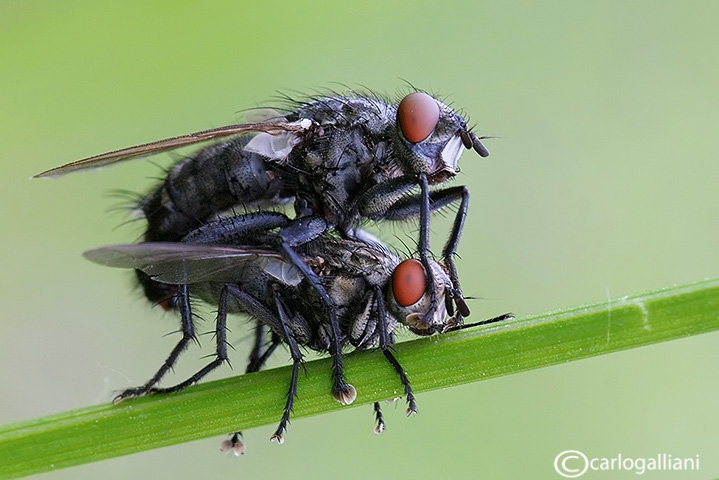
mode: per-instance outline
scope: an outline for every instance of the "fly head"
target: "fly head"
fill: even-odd
[[[458,169],[458,163],[464,148],[474,150],[482,157],[488,156],[489,152],[482,143],[480,138],[468,128],[466,120],[447,105],[424,92],[414,92],[404,97],[397,108],[396,130],[393,144],[403,171],[418,174],[426,174],[431,184],[438,184],[455,175]]]
[[[436,308],[431,316],[426,315],[430,307],[431,301],[430,292],[426,291],[428,278],[426,271],[420,261],[415,259],[408,259],[396,266],[391,278],[391,287],[387,293],[387,305],[400,322],[407,326],[409,330],[418,335],[427,336],[445,331],[449,327],[454,325],[454,318],[448,318],[447,302],[444,300],[453,286],[444,268],[438,263],[430,260],[431,272],[437,303]]]

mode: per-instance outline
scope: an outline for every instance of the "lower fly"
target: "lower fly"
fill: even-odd
[[[154,376],[146,384],[121,392],[116,401],[148,393],[155,394],[179,391],[199,381],[207,374],[227,361],[226,320],[229,313],[250,314],[258,324],[255,346],[249,360],[247,371],[259,370],[279,344],[285,344],[291,353],[293,370],[283,415],[272,439],[282,444],[297,393],[297,382],[303,359],[300,347],[335,355],[345,347],[362,350],[378,346],[399,377],[406,398],[408,415],[417,412],[416,400],[407,375],[390,348],[395,341],[395,331],[401,324],[417,335],[431,335],[452,329],[456,323],[450,314],[452,282],[443,266],[432,260],[429,271],[416,259],[400,259],[378,240],[364,232],[357,232],[365,241],[346,239],[323,234],[302,245],[300,256],[303,264],[327,294],[341,329],[336,336],[322,307],[323,301],[305,272],[271,247],[277,240],[272,228],[280,228],[291,220],[281,214],[265,212],[231,217],[216,221],[190,233],[183,242],[152,242],[104,247],[86,252],[85,256],[91,260],[108,266],[139,269],[159,283],[176,286],[183,337]],[[217,306],[215,359],[186,380],[170,387],[158,387],[160,382],[195,335],[190,300],[192,295]],[[334,400],[349,405],[356,399],[356,389],[349,383],[344,391],[331,390]],[[425,286],[431,276],[434,287],[433,294],[440,302],[430,318],[426,314],[431,302]],[[379,404],[375,404],[377,433],[385,428]],[[233,451],[241,442],[235,435],[226,446]],[[269,345],[263,341],[268,333],[271,339]],[[339,337],[340,345],[333,344]]]

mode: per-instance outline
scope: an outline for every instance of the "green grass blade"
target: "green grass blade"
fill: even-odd
[[[466,383],[712,331],[719,329],[719,278],[650,293],[607,301],[411,341],[396,345],[395,354],[407,372],[416,393]],[[289,366],[257,373],[205,383],[173,395],[141,398],[116,405],[105,404],[0,427],[0,478],[14,478],[212,436],[220,436],[236,430],[243,430],[277,422],[281,414],[290,376]],[[394,371],[378,351],[350,354],[345,361],[348,379],[359,390],[355,406],[400,395],[401,387]],[[306,363],[308,377],[301,377],[299,387],[301,394],[295,405],[295,418],[323,413],[344,408],[330,398],[330,360],[323,359]]]

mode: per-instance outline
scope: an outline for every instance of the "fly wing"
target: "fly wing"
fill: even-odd
[[[84,256],[95,263],[118,268],[138,269],[148,274],[156,281],[172,284],[190,284],[206,282],[225,282],[236,283],[243,279],[243,271],[249,268],[264,271],[286,285],[295,286],[303,279],[300,270],[288,262],[279,254],[270,250],[252,247],[154,242],[114,245],[85,251]]]
[[[138,158],[185,146],[231,136],[255,132],[262,132],[269,135],[289,134],[295,136],[309,129],[314,123],[310,120],[305,118],[294,122],[289,122],[282,118],[269,121],[225,126],[144,144],[121,149],[75,161],[65,165],[48,170],[37,175],[33,178],[57,177],[78,171],[98,168],[131,159]]]

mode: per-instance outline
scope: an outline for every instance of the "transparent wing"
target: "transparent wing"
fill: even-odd
[[[299,284],[303,277],[299,269],[290,264],[279,254],[270,250],[251,247],[155,242],[113,245],[90,250],[84,253],[85,258],[102,265],[119,268],[138,269],[148,274],[156,281],[172,284],[189,284],[207,282],[239,282],[243,277],[243,271],[249,267],[263,270],[285,284],[292,286]]]
[[[78,171],[99,168],[123,161],[167,151],[181,147],[225,137],[254,132],[264,132],[274,136],[284,132],[288,132],[297,134],[307,130],[312,126],[313,122],[307,118],[294,122],[288,122],[284,119],[277,119],[271,121],[225,126],[144,144],[121,149],[75,161],[65,165],[48,170],[37,175],[33,178],[57,177]]]

